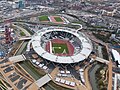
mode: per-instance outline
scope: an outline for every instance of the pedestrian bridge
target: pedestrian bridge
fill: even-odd
[[[39,88],[40,87],[41,87],[47,83],[52,80],[52,78],[50,74],[47,74],[35,82]]]
[[[50,74],[47,74],[41,78],[33,83],[28,89],[29,90],[37,90],[42,87],[42,86],[46,84],[50,81],[52,80],[52,78]]]
[[[30,37],[20,37],[19,40],[30,40],[32,38]]]
[[[95,60],[102,63],[109,64],[109,61],[99,57],[96,57]]]
[[[16,63],[21,61],[25,61],[26,59],[26,57],[22,54],[23,55],[12,56],[14,57],[9,57],[9,61],[13,63]]]

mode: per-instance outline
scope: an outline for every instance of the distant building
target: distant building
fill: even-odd
[[[108,0],[84,0],[82,1],[86,1],[97,2],[101,2],[106,1]]]
[[[6,54],[2,51],[0,51],[0,58],[3,58],[5,55]]]
[[[21,9],[25,8],[25,0],[14,0],[16,1],[12,2],[12,8],[17,8]]]
[[[117,35],[113,34],[112,34],[110,38],[113,39],[115,39],[115,36]]]
[[[25,0],[16,0],[13,2],[13,6],[11,7],[16,8],[22,9],[25,8]]]
[[[5,26],[5,34],[6,44],[12,43],[10,42],[14,39],[11,37],[11,29],[9,27]]]
[[[104,10],[102,11],[102,15],[111,16],[113,16],[115,14],[116,10],[114,9],[115,10],[107,11],[109,10]]]
[[[0,33],[1,33],[5,32],[5,28],[1,28],[0,26]]]
[[[25,7],[25,1],[23,0],[19,0],[18,4],[19,2],[19,9],[21,9]]]

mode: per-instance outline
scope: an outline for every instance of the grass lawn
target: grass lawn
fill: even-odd
[[[56,43],[52,43],[52,52],[56,54],[68,54],[69,53],[68,49],[67,44],[63,43],[65,44],[61,43],[63,44]]]
[[[40,16],[39,19],[41,21],[49,21],[49,20],[48,16]]]
[[[20,33],[21,36],[25,36],[25,34],[22,30]]]
[[[55,17],[53,18],[57,21],[55,22],[63,22],[63,20],[59,17]]]

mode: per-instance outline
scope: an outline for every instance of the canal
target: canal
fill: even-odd
[[[36,80],[40,79],[41,77],[45,75],[45,72],[40,70],[33,66],[29,60],[27,60],[19,63],[22,67],[23,68]],[[57,85],[52,81],[51,81],[42,87],[46,88],[44,89],[47,90],[70,90],[72,89],[65,88]],[[23,53],[24,52],[25,52],[28,41],[24,41],[24,42],[21,47],[16,54],[17,55],[19,55]]]
[[[95,74],[96,72],[100,67],[100,65],[98,64],[94,64],[90,70],[89,71],[90,82],[92,87],[92,90],[99,90],[97,86],[97,84],[96,81],[97,83],[95,76],[96,78]]]

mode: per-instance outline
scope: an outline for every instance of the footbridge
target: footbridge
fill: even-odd
[[[26,59],[26,58],[23,54],[21,55],[20,55],[9,57],[9,61],[13,63],[22,62],[20,61],[25,61]]]
[[[32,84],[28,89],[29,90],[36,90],[40,88],[46,84],[50,81],[52,80],[52,78],[50,74],[47,74],[45,75],[41,78]]]
[[[40,87],[41,87],[47,83],[52,80],[52,78],[50,74],[47,74],[35,82],[39,88]]]
[[[95,60],[102,63],[109,64],[109,61],[99,57],[96,57]]]
[[[20,37],[19,40],[31,40],[31,37]]]

